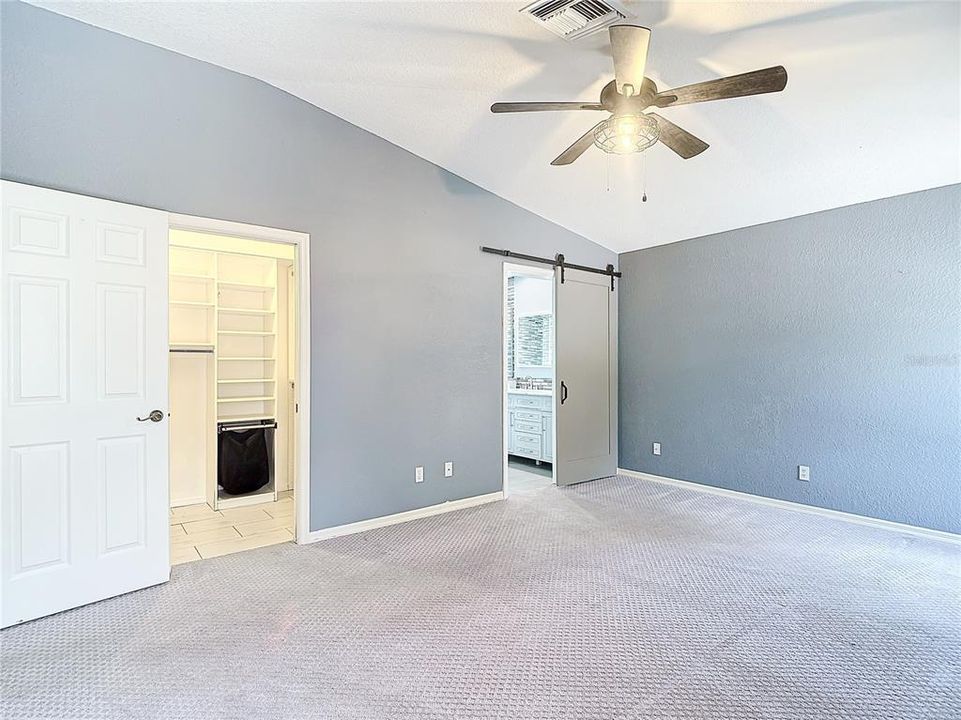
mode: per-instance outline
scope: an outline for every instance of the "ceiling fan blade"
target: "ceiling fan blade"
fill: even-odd
[[[594,132],[604,121],[593,127],[583,135],[550,163],[554,166],[567,165],[572,163],[584,153],[589,148],[594,144]]]
[[[646,27],[627,25],[616,25],[609,28],[614,66],[616,90],[623,95],[633,96],[640,93],[643,82],[651,31]]]
[[[787,73],[783,65],[709,81],[698,83],[662,91],[655,96],[652,104],[661,108],[694,103],[777,92],[785,88],[787,81]]]
[[[648,113],[657,123],[659,131],[659,141],[668,147],[685,160],[698,155],[710,146],[692,134],[669,121],[656,113]]]
[[[491,105],[491,112],[496,113],[505,113],[528,112],[551,111],[592,110],[605,110],[604,106],[596,103],[566,102],[520,102],[516,103],[506,102],[498,102]]]

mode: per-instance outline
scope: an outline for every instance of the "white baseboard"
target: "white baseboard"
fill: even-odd
[[[455,511],[501,500],[505,497],[503,491],[498,491],[493,493],[455,500],[425,507],[339,526],[311,531],[302,538],[298,537],[298,543],[305,544],[407,522],[418,519]]]
[[[184,498],[176,500],[171,500],[170,504],[171,508],[180,507],[198,504],[206,504],[206,496],[202,495],[201,496]]]
[[[759,504],[836,519],[856,524],[909,534],[931,540],[936,540],[961,545],[961,536],[953,533],[858,515],[841,511],[822,508],[795,502],[765,497],[743,492],[626,469],[618,468],[618,474],[663,484],[672,485],[699,492],[745,500]]]

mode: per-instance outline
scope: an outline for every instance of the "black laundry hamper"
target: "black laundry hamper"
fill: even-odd
[[[274,473],[274,433],[277,421],[266,420],[256,425],[249,423],[239,424],[222,423],[218,424],[218,483],[224,492],[231,495],[241,495],[254,492],[272,482]]]

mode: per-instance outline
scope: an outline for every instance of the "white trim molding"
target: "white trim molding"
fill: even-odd
[[[671,485],[698,492],[744,500],[755,503],[783,509],[831,518],[855,524],[908,534],[927,539],[961,545],[961,536],[950,532],[926,528],[880,519],[789,501],[771,498],[738,491],[621,468],[618,468],[618,474],[661,484]]]
[[[298,534],[298,543],[311,543],[336,537],[363,532],[370,530],[403,523],[440,514],[461,510],[505,499],[503,490],[491,493],[460,499],[393,514],[324,529],[309,532],[303,541]]]

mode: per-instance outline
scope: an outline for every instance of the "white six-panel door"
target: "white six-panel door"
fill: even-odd
[[[3,181],[2,186],[2,296],[0,310],[3,379],[0,428],[2,454],[0,612],[3,627],[162,582],[169,578],[167,390],[167,213]],[[145,418],[155,409],[164,414],[158,422]]]
[[[555,276],[555,482],[560,486],[616,475],[617,465],[617,346],[616,293],[612,291],[609,276],[566,269],[563,274],[558,270]]]

